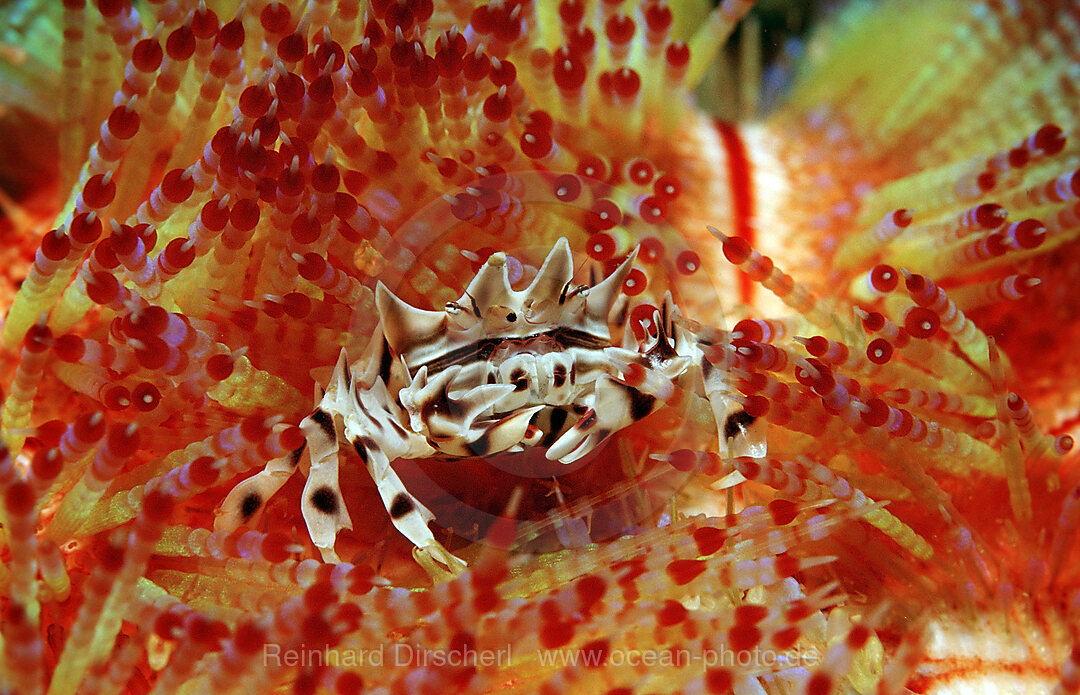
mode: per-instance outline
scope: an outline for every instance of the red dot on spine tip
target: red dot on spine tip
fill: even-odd
[[[131,404],[130,393],[126,387],[118,384],[114,384],[106,387],[102,393],[101,399],[104,406],[111,411],[117,411],[125,409]]]
[[[299,426],[292,426],[282,432],[279,436],[279,442],[283,448],[290,451],[294,451],[303,445],[305,441],[304,433]]]
[[[652,326],[654,320],[654,316],[658,310],[653,304],[643,303],[635,307],[631,312],[629,318],[629,324],[637,341],[643,341],[646,336],[646,325]]]
[[[655,171],[654,167],[648,160],[640,159],[632,159],[627,166],[628,177],[632,182],[638,185],[646,185],[652,182]]]
[[[579,24],[583,20],[585,6],[581,0],[562,0],[559,5],[558,10],[561,21],[565,24],[571,26]]]
[[[629,273],[623,283],[622,288],[623,292],[630,296],[635,296],[640,294],[646,289],[647,283],[647,278],[643,272],[639,269],[633,268]]]
[[[686,44],[680,41],[676,41],[668,45],[665,51],[665,60],[672,68],[682,68],[688,64],[690,57],[690,49]]]
[[[235,646],[240,653],[248,655],[254,654],[263,648],[266,643],[266,633],[252,621],[244,620],[238,625],[233,638]]]
[[[87,283],[87,293],[90,299],[98,304],[109,304],[118,296],[120,289],[119,283],[116,277],[110,273],[104,272],[96,272],[91,275],[90,282]]]
[[[499,60],[497,67],[493,62],[489,77],[492,83],[496,86],[508,86],[514,83],[516,79],[516,68],[514,64],[508,60]]]
[[[571,57],[557,57],[553,62],[553,76],[556,83],[560,89],[568,92],[576,90],[582,86],[586,77],[586,69],[583,63],[578,59]]]
[[[993,173],[987,172],[983,172],[977,176],[976,183],[981,192],[987,192],[994,188],[996,184],[996,177]]]
[[[74,434],[77,439],[84,442],[89,442],[97,440],[104,435],[106,426],[105,418],[99,413],[87,413],[76,419],[73,429]]]
[[[41,251],[45,258],[54,261],[59,261],[66,258],[71,249],[70,238],[68,235],[60,233],[54,229],[45,234],[42,240],[41,247]]]
[[[168,521],[172,514],[174,506],[174,498],[170,495],[155,491],[151,491],[144,495],[140,508],[140,515],[150,522],[159,524]]]
[[[197,38],[205,40],[211,38],[217,33],[219,25],[218,17],[214,11],[205,7],[196,8],[196,12],[192,15],[191,26],[193,32]]]
[[[744,239],[740,237],[728,237],[723,240],[722,244],[723,252],[728,261],[737,265],[741,264],[749,258],[752,251],[749,243]]]
[[[267,3],[260,15],[260,22],[262,26],[268,33],[283,34],[291,30],[292,26],[290,21],[291,17],[291,13],[286,3]]]
[[[688,449],[679,449],[668,455],[668,463],[674,468],[682,472],[687,472],[693,470],[697,462],[697,457],[694,452]]]
[[[137,428],[129,428],[129,424],[117,423],[110,427],[107,436],[107,444],[114,456],[121,457],[131,456],[137,450],[140,439],[140,434]]]
[[[203,205],[200,214],[200,219],[204,227],[211,231],[218,232],[223,230],[229,218],[229,209],[227,205],[220,205],[221,200],[216,198]]]
[[[477,53],[475,50],[465,55],[463,62],[463,73],[467,80],[472,81],[477,81],[485,77],[488,73],[490,69],[490,60],[486,55]]]
[[[902,409],[898,409],[900,414],[900,422],[897,428],[890,433],[892,435],[896,437],[904,437],[911,431],[914,426],[914,418],[909,411]]]
[[[327,42],[320,42],[317,46],[314,54],[316,66],[321,72],[328,64],[333,72],[339,70],[344,66],[344,50],[339,44],[333,41]]]
[[[869,332],[875,332],[881,330],[885,325],[885,317],[878,312],[868,312],[862,322],[863,328]]]
[[[690,275],[698,271],[701,266],[700,258],[697,253],[691,250],[685,250],[676,256],[676,268],[681,274]]]
[[[106,181],[105,175],[99,174],[90,178],[84,186],[82,195],[84,203],[89,207],[97,209],[102,209],[111,204],[115,196],[116,190],[116,182],[111,178]]]
[[[198,487],[208,487],[214,484],[218,478],[218,473],[214,465],[214,459],[209,456],[202,456],[191,462],[188,469],[189,473],[189,478],[194,485]]]
[[[582,156],[577,167],[577,174],[588,179],[593,179],[602,181],[607,179],[609,175],[609,168],[606,162],[598,156],[586,154]]]
[[[1034,144],[1035,148],[1041,151],[1046,155],[1052,155],[1056,154],[1062,150],[1066,143],[1066,138],[1061,128],[1054,124],[1046,124],[1040,128],[1034,135]]]
[[[776,499],[768,503],[768,508],[773,520],[775,524],[781,526],[789,524],[795,517],[798,513],[798,507],[794,502],[783,499]],[[751,619],[755,616],[761,615],[758,620],[763,618],[762,611],[767,616],[768,610],[763,606],[756,606],[747,611],[747,622],[758,622]],[[751,608],[745,606],[741,608]]]
[[[538,159],[546,156],[551,153],[554,142],[549,132],[545,131],[526,131],[520,138],[519,145],[522,153],[531,159]]]
[[[1027,249],[1032,249],[1040,246],[1045,238],[1047,228],[1035,219],[1026,219],[1019,223],[1015,231],[1015,236],[1017,244],[1020,248]]]
[[[151,305],[140,311],[137,316],[133,315],[131,320],[134,329],[142,333],[153,335],[157,335],[163,332],[169,324],[169,311],[158,305]]]
[[[455,196],[450,205],[451,212],[457,220],[466,221],[473,219],[478,215],[479,207],[476,198],[470,195],[461,193]]]
[[[234,204],[229,214],[229,221],[237,230],[244,231],[249,231],[255,227],[258,223],[260,215],[260,210],[258,205],[253,199],[241,199]]]
[[[415,88],[428,89],[434,87],[439,77],[439,69],[435,59],[430,56],[423,56],[421,59],[413,63],[410,68],[410,77]]]
[[[666,172],[656,179],[653,186],[654,194],[661,200],[668,201],[677,198],[682,188],[681,183],[675,175]]]
[[[624,68],[613,73],[611,85],[615,93],[623,99],[631,99],[637,95],[640,90],[641,84],[641,79],[637,72],[631,69]]]
[[[92,243],[99,238],[102,230],[102,225],[100,219],[95,215],[91,218],[90,213],[80,213],[74,217],[69,229],[69,234],[72,240],[83,245],[87,245]]]
[[[662,242],[656,237],[647,237],[640,240],[640,248],[638,258],[647,263],[655,263],[664,257],[664,247]]]
[[[112,136],[124,140],[129,140],[134,137],[138,130],[139,122],[138,113],[122,105],[113,109],[108,118],[109,132]]]
[[[571,202],[575,200],[580,196],[582,189],[582,185],[580,179],[576,176],[568,174],[564,174],[557,177],[553,183],[553,191],[557,199],[563,202]]]
[[[333,100],[334,92],[334,84],[332,78],[328,75],[323,75],[314,79],[308,86],[307,93],[311,101],[320,104],[325,104],[329,103]]]
[[[186,26],[182,26],[171,32],[166,41],[165,50],[171,59],[178,61],[183,61],[187,60],[194,54],[196,47],[196,38],[192,30]]]
[[[876,338],[867,345],[866,352],[867,358],[872,362],[879,365],[887,363],[890,360],[893,353],[893,345],[883,338]]]
[[[908,312],[904,319],[905,329],[914,337],[924,339],[928,338],[934,335],[940,326],[940,318],[936,313],[928,309],[921,307],[915,307]]]
[[[152,38],[146,38],[137,42],[133,48],[132,53],[132,62],[136,69],[141,72],[148,73],[157,70],[163,57],[163,51],[158,41]]]
[[[228,50],[237,51],[241,48],[244,42],[245,34],[242,23],[239,19],[235,19],[222,26],[217,36],[217,44]]]
[[[217,381],[222,381],[226,379],[231,375],[234,368],[234,363],[230,355],[226,354],[218,354],[210,357],[207,362],[206,371],[211,378]]]
[[[666,214],[664,203],[653,196],[648,196],[640,201],[638,212],[641,218],[645,223],[652,224],[657,224],[663,221]]]
[[[130,0],[96,0],[96,6],[103,17],[110,18],[117,16],[124,10],[130,7]]]
[[[905,286],[910,293],[917,295],[924,294],[928,294],[933,286],[929,280],[924,276],[917,274],[909,274],[905,279]]]
[[[494,36],[501,41],[507,43],[512,43],[518,39],[522,31],[522,23],[520,19],[513,21],[508,17],[508,13],[504,12],[502,18],[494,24]]]
[[[152,336],[142,336],[141,338],[143,345],[142,349],[136,350],[136,358],[140,365],[145,369],[154,370],[162,368],[168,359],[169,355],[168,345],[162,339]]]
[[[828,340],[821,336],[813,336],[805,342],[804,346],[808,353],[818,358],[828,350]]]
[[[171,240],[166,247],[164,253],[166,259],[173,269],[178,270],[185,268],[191,265],[195,258],[195,245],[190,243],[186,237]]]
[[[162,181],[161,188],[163,194],[167,200],[174,204],[180,204],[187,200],[193,192],[194,186],[194,177],[189,175],[185,176],[185,169],[173,169],[166,174]]]
[[[1013,168],[1020,168],[1026,165],[1030,159],[1030,154],[1026,148],[1018,147],[1009,151],[1007,156],[1009,165]]]
[[[292,63],[300,61],[307,54],[307,43],[305,38],[297,33],[294,33],[284,37],[278,42],[277,49],[277,55],[282,61]]]
[[[898,209],[893,212],[892,218],[895,225],[902,228],[910,225],[913,219],[913,211],[909,209]]]
[[[54,348],[57,355],[62,361],[71,363],[76,362],[82,358],[85,352],[85,343],[83,339],[76,335],[72,334],[65,334],[56,340]]]
[[[296,292],[290,292],[283,297],[282,305],[285,312],[292,318],[304,318],[311,312],[311,300],[307,295]]]
[[[747,396],[744,405],[744,410],[750,416],[756,418],[766,415],[769,409],[769,402],[766,397],[758,395]]]
[[[155,385],[149,382],[144,382],[137,385],[132,393],[132,401],[136,409],[143,412],[149,412],[155,409],[161,401],[161,394]]]
[[[256,442],[264,440],[269,432],[268,426],[265,418],[261,416],[251,416],[242,421],[240,430],[243,437],[250,442]]]
[[[272,97],[268,89],[261,85],[251,85],[244,89],[240,96],[238,104],[242,114],[249,118],[259,118],[265,114],[269,108],[272,102]]]
[[[596,36],[590,27],[580,25],[567,32],[567,41],[566,45],[558,50],[556,58],[556,63],[560,56],[586,57],[594,52],[596,44]]]
[[[602,231],[610,229],[616,226],[622,222],[622,213],[618,206],[612,201],[607,199],[603,199],[595,201],[585,219],[585,225],[588,229],[596,231]]]
[[[272,563],[277,563],[282,562],[288,559],[290,554],[289,548],[291,541],[285,534],[278,531],[272,531],[265,536],[260,545],[260,553],[263,559]]]
[[[991,203],[986,203],[978,206],[975,210],[975,221],[981,227],[987,229],[991,229],[997,226],[1006,219],[1007,211],[1002,206]]]
[[[316,166],[313,170],[311,176],[311,182],[313,187],[320,193],[328,193],[336,191],[340,182],[340,175],[337,168],[333,164],[326,163]]]
[[[48,349],[52,340],[52,334],[50,329],[46,326],[36,324],[28,329],[24,339],[24,347],[31,352],[38,353],[43,352]]]
[[[318,254],[314,253],[308,253],[304,255],[303,259],[298,265],[298,269],[302,277],[309,281],[314,281],[325,273],[327,266],[326,260]]]
[[[897,286],[899,282],[899,275],[895,269],[891,266],[883,264],[879,264],[872,269],[870,276],[871,285],[878,291],[884,293],[892,292]]]
[[[483,113],[488,120],[498,123],[504,122],[508,120],[512,114],[512,105],[509,98],[498,93],[495,93],[488,96],[483,103]]]
[[[596,260],[603,261],[609,260],[613,256],[615,249],[615,242],[611,235],[601,232],[597,232],[589,237],[586,243],[586,251],[588,255]]]
[[[56,478],[64,467],[64,460],[57,448],[43,449],[38,450],[34,455],[31,464],[31,469],[35,478],[39,481],[46,483]]]
[[[764,336],[764,329],[758,321],[751,319],[743,319],[736,323],[733,329],[734,333],[740,333],[742,339],[754,342],[759,342],[763,340]]]
[[[635,22],[627,15],[620,13],[610,16],[605,25],[605,31],[606,35],[611,42],[615,44],[626,44],[633,38],[636,28]]]
[[[665,31],[670,27],[673,18],[671,10],[666,4],[658,3],[651,3],[645,9],[644,14],[647,26],[650,31],[657,33]]]

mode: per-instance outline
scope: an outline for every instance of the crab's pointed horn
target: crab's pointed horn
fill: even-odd
[[[330,391],[340,395],[347,395],[351,389],[351,376],[348,363],[348,358],[346,350],[344,348],[340,351],[338,359],[327,387],[327,391]]]
[[[537,274],[525,292],[535,304],[545,300],[557,301],[565,285],[571,279],[573,270],[573,256],[567,239],[563,237],[558,240],[550,251]]]
[[[459,304],[468,307],[474,304],[482,313],[490,306],[507,304],[512,293],[509,284],[506,255],[500,251],[492,254],[478,272],[467,288],[464,296],[459,300]]]
[[[379,313],[384,334],[391,348],[398,354],[407,353],[413,346],[430,342],[444,333],[446,326],[446,313],[423,310],[412,306],[400,299],[380,281],[376,288],[376,307]]]
[[[635,247],[621,265],[608,277],[590,289],[586,301],[586,316],[590,321],[600,325],[606,325],[611,308],[619,297],[622,286],[631,269],[638,252],[638,247]]]

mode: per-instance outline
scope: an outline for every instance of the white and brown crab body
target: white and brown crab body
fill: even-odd
[[[312,540],[327,562],[337,562],[334,545],[339,530],[353,528],[338,483],[338,445],[347,441],[364,462],[395,527],[415,545],[414,556],[432,575],[462,569],[465,564],[436,541],[427,525],[435,516],[406,489],[390,464],[396,458],[474,457],[543,446],[548,459],[569,464],[586,455],[612,434],[649,415],[670,396],[676,383],[701,368],[699,380],[716,416],[722,440],[745,434],[745,419],[736,417],[741,409],[728,398],[723,370],[711,369],[696,341],[676,320],[678,313],[669,295],[652,323],[656,330],[640,345],[627,330],[621,346],[613,345],[608,320],[637,252],[631,254],[610,276],[594,286],[572,285],[573,259],[567,240],[559,239],[526,289],[513,290],[508,279],[505,254],[491,255],[458,301],[448,303],[443,311],[420,310],[404,302],[380,283],[375,294],[380,323],[363,358],[350,364],[344,349],[316,409],[301,422],[310,460],[301,508]],[[270,462],[263,471],[236,486],[221,505],[216,526],[228,529],[249,522],[298,465],[301,451]],[[759,435],[749,444],[754,454],[762,455],[764,443]]]

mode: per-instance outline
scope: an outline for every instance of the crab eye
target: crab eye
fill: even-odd
[[[494,305],[487,308],[484,314],[484,324],[486,329],[490,332],[496,332],[504,330],[513,324],[518,320],[518,315],[515,310],[508,306],[504,305]]]

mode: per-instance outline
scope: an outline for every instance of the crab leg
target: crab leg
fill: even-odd
[[[215,529],[233,531],[242,524],[254,524],[265,504],[288,479],[296,468],[304,449],[302,447],[285,456],[270,460],[261,472],[238,484],[231,490],[219,507],[214,522]]]
[[[423,438],[405,427],[401,421],[403,413],[380,378],[368,389],[353,389],[346,353],[343,349],[318,409],[300,424],[307,438],[312,463],[304,492],[302,511],[312,540],[327,562],[338,562],[334,544],[338,531],[353,528],[338,485],[338,438],[333,416],[340,416],[344,423],[344,439],[349,441],[367,468],[395,528],[413,543],[418,562],[434,575],[454,574],[465,567],[465,563],[448,552],[435,539],[427,525],[435,516],[409,492],[389,463],[398,457],[419,458],[430,456],[434,451]]]

